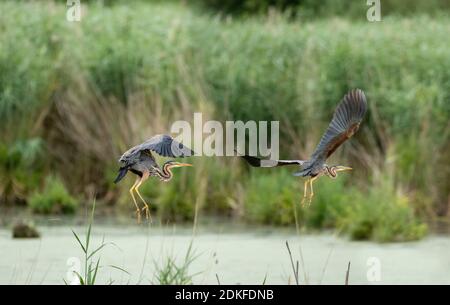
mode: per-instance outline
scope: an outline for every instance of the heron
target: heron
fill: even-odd
[[[328,157],[335,152],[337,148],[357,132],[367,109],[367,103],[365,95],[363,91],[359,89],[353,89],[346,94],[335,109],[333,117],[329,125],[312,155],[308,160],[265,160],[249,155],[241,155],[251,166],[258,167],[274,167],[292,165],[300,166],[300,171],[295,173],[294,176],[307,177],[304,183],[304,191],[301,205],[305,206],[306,201],[308,206],[311,204],[314,195],[313,182],[322,176],[327,176],[333,179],[337,178],[339,172],[352,170],[350,166],[336,165],[329,165],[325,163]],[[308,197],[308,185],[310,190]]]
[[[134,191],[144,204],[142,210],[145,214],[147,221],[150,217],[150,213],[149,206],[139,191],[139,187],[150,177],[156,177],[165,182],[171,181],[173,175],[171,168],[192,166],[192,164],[186,163],[182,163],[171,160],[167,161],[160,167],[152,154],[152,151],[164,157],[187,157],[195,154],[192,150],[178,142],[168,135],[156,135],[146,141],[127,150],[119,159],[120,166],[117,177],[115,178],[114,183],[117,183],[123,179],[129,171],[137,176],[136,181],[129,190],[129,192],[136,208],[137,220],[139,224],[141,220],[141,211],[134,195]]]

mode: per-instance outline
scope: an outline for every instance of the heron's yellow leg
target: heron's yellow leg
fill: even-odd
[[[144,181],[148,179],[149,175],[149,173],[145,172],[147,173],[144,173],[140,180],[138,184],[136,185],[135,190],[139,197],[142,201],[144,204],[144,208],[143,206],[142,211],[145,211],[146,219],[151,219],[150,213],[149,206],[139,191],[139,188]]]
[[[307,187],[310,180],[310,178],[308,178],[304,183],[304,191],[303,198],[301,202],[301,204],[304,208],[305,205],[305,203],[307,196]]]
[[[308,206],[311,204],[313,196],[314,196],[313,183],[318,177],[317,175],[316,177],[314,177],[309,180],[310,186],[310,194],[309,199]]]
[[[137,178],[135,182],[131,188],[129,190],[130,193],[134,203],[136,207],[137,221],[139,224],[141,220],[141,217],[140,210],[134,195],[133,191],[138,183],[139,183],[140,179],[141,178]]]

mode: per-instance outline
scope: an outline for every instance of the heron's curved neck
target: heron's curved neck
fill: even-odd
[[[325,165],[325,170],[327,175],[332,178],[336,178],[337,176],[337,172],[335,168],[335,166],[331,166]]]
[[[159,171],[158,170],[160,179],[164,181],[168,181],[172,179],[173,175],[170,168],[170,164],[167,162],[163,164],[162,169],[163,170]]]

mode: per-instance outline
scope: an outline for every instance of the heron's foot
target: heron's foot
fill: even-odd
[[[141,212],[139,208],[137,208],[136,211],[137,223],[140,224],[141,222]]]
[[[302,202],[301,200],[301,205],[303,208],[307,208],[310,207],[312,202],[313,196],[309,196],[307,197],[303,197]]]
[[[301,202],[301,206],[304,208],[308,206],[309,206],[306,202],[307,197],[305,196],[304,196]]]
[[[150,221],[151,222],[152,222],[152,218],[150,214],[150,211],[148,203],[147,205],[146,203],[142,209],[142,212],[145,212],[146,219]]]

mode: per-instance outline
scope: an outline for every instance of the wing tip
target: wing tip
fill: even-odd
[[[344,97],[344,101],[346,101],[346,105],[345,110],[349,112],[349,114],[352,113],[356,114],[357,119],[360,121],[366,112],[367,108],[367,100],[365,94],[363,90],[358,88],[356,88],[348,91],[347,93]],[[349,109],[346,108],[348,107]]]

